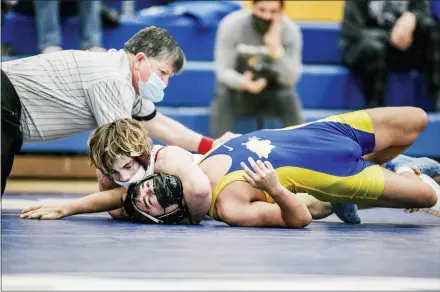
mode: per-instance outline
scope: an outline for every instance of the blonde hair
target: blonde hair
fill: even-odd
[[[137,157],[149,154],[152,144],[151,140],[148,136],[148,132],[138,121],[127,118],[119,119],[111,123],[100,126],[93,132],[88,141],[89,155],[90,162],[105,175],[109,175],[114,169],[114,162],[119,157]]]

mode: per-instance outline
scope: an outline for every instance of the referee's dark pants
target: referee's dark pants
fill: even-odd
[[[1,70],[1,194],[3,195],[8,177],[11,171],[15,154],[20,152],[23,142],[23,137],[20,128],[21,106],[20,100],[14,87],[5,73]]]

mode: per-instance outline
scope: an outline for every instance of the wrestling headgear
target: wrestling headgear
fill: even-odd
[[[161,173],[151,175],[136,183],[130,185],[127,191],[127,196],[122,202],[122,206],[125,212],[129,215],[131,220],[145,223],[170,224],[177,224],[182,222],[186,218],[190,219],[190,214],[188,208],[184,203],[183,187],[180,178],[176,176]],[[136,201],[140,193],[140,188],[145,181],[152,180],[155,194],[160,205],[164,209],[174,204],[178,204],[178,208],[171,212],[170,213],[155,217],[139,209],[136,205]]]

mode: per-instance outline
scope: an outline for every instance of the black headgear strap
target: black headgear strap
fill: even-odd
[[[131,220],[145,223],[166,224],[177,224],[182,222],[186,218],[190,219],[190,214],[188,208],[184,203],[183,186],[179,177],[160,173],[151,175],[136,183],[130,185],[128,189],[126,198],[122,202],[122,206],[126,213],[129,215]],[[166,214],[155,217],[139,209],[136,205],[136,201],[140,193],[140,188],[146,180],[153,180],[154,191],[158,201],[162,208],[164,209],[174,204],[178,204],[178,208]]]

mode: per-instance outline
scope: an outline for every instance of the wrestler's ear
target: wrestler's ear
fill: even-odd
[[[137,159],[142,166],[146,169],[148,168],[150,160],[150,152],[146,151],[148,152],[146,152],[142,155],[138,157],[137,158]]]
[[[147,141],[146,149],[147,149],[144,154],[138,157],[137,158],[137,159],[144,168],[147,169],[149,165],[150,160],[150,156],[153,145],[152,140],[147,136]]]

